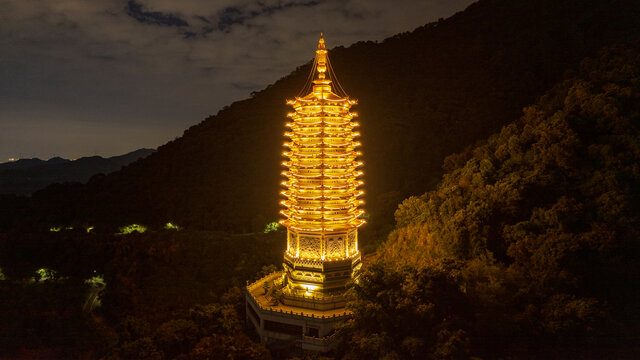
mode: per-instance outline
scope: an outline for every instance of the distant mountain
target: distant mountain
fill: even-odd
[[[107,174],[119,170],[124,166],[151,154],[156,150],[143,148],[123,155],[106,158],[98,156],[85,157],[72,160],[55,157],[46,161],[37,158],[25,159],[4,163],[0,163],[0,194],[28,194],[54,183],[77,182],[86,182],[93,176],[97,174]]]
[[[26,169],[41,166],[46,164],[48,165],[64,163],[70,160],[64,159],[60,157],[54,157],[46,161],[38,158],[32,158],[20,159],[16,161],[11,161],[4,163],[0,163],[0,170],[21,169]]]
[[[364,169],[365,210],[370,213],[370,224],[363,228],[363,237],[384,238],[393,225],[393,212],[400,201],[410,194],[420,194],[433,187],[441,177],[443,158],[485,138],[520,116],[523,107],[530,104],[577,66],[583,58],[595,55],[604,46],[637,38],[640,34],[640,3],[636,0],[481,0],[454,16],[387,39],[380,43],[360,42],[346,48],[333,48],[329,53],[338,78],[348,94],[360,101],[355,109],[360,115]],[[140,222],[150,224],[174,221],[183,226],[239,232],[256,230],[279,217],[281,166],[287,108],[284,101],[300,92],[310,70],[309,62],[249,99],[236,102],[184,132],[183,136],[160,147],[156,153],[107,176],[93,179],[85,186],[56,186],[37,193],[30,202],[16,201],[0,210],[0,227],[17,227],[19,222],[57,223],[82,222],[117,224]],[[315,44],[309,44],[309,59],[313,57]]]

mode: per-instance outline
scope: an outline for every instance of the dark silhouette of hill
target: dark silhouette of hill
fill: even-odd
[[[640,32],[640,2],[633,0],[606,1],[548,0],[481,0],[454,16],[387,39],[381,43],[359,42],[347,48],[334,48],[329,52],[337,75],[347,92],[358,99],[365,166],[365,209],[370,213],[372,226],[363,228],[365,236],[381,239],[392,228],[394,207],[405,197],[434,187],[442,174],[441,163],[446,156],[490,135],[518,116],[525,105],[532,103],[585,57],[595,55],[603,46],[637,37]],[[156,153],[105,177],[95,177],[85,186],[56,186],[37,193],[31,203],[10,198],[12,212],[3,214],[6,226],[18,226],[17,216],[28,214],[40,223],[82,221],[117,224],[140,222],[152,224],[172,220],[183,226],[238,232],[255,230],[278,218],[282,143],[288,109],[284,100],[297,95],[311,67],[307,64],[248,99],[236,102],[184,132],[183,136],[160,147]],[[309,44],[311,59],[314,44]]]
[[[84,157],[74,160],[64,159],[60,157],[55,157],[45,161],[37,158],[25,159],[0,164],[0,194],[28,194],[54,183],[75,182],[87,182],[91,176],[101,173],[106,174],[115,171],[132,162],[147,156],[156,151],[152,149],[139,149],[127,154],[105,158],[98,156]]]
[[[37,167],[44,165],[49,165],[65,163],[72,160],[63,158],[55,156],[47,160],[42,160],[38,158],[26,158],[8,162],[4,163],[0,163],[0,170],[27,169]]]

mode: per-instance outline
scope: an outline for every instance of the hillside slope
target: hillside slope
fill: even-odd
[[[636,1],[518,0],[482,0],[452,17],[377,43],[368,42],[331,50],[330,55],[339,79],[349,94],[358,99],[365,166],[366,210],[371,213],[371,227],[363,232],[378,231],[381,237],[392,222],[392,211],[403,197],[432,188],[442,174],[441,165],[445,156],[487,136],[518,116],[523,106],[532,102],[546,89],[563,78],[563,73],[605,45],[637,36],[640,32],[640,4]],[[29,214],[39,214],[38,222],[86,221],[118,224],[134,222],[156,223],[171,220],[185,226],[240,232],[258,229],[278,217],[280,166],[287,99],[296,95],[304,83],[309,70],[308,63],[249,99],[236,102],[185,132],[184,136],[163,146],[154,154],[104,178],[95,179],[84,187],[57,187],[37,194],[33,204],[24,207]]]
[[[392,335],[380,343],[393,344],[382,352],[395,351],[405,336],[419,336],[430,346],[437,342],[434,335],[420,327],[404,326],[412,321],[446,329],[448,334],[462,334],[455,342],[481,358],[600,359],[638,357],[639,312],[640,243],[640,42],[630,47],[614,47],[603,52],[600,58],[584,60],[576,76],[557,85],[534,105],[527,108],[521,118],[505,127],[481,145],[446,159],[449,169],[436,189],[421,196],[405,199],[395,212],[397,226],[379,252],[385,265],[366,275],[359,292],[363,297],[356,314],[359,324],[367,324],[373,315],[364,310],[377,306],[389,310],[375,321],[386,328],[376,329],[354,326],[359,337],[366,338],[371,333]],[[454,307],[445,307],[444,314],[420,313],[420,303],[453,304],[446,296],[464,289]],[[447,283],[453,283],[453,293],[444,286],[430,293],[420,291],[429,288],[430,277],[443,273]],[[377,291],[386,283],[392,291],[407,291],[391,297],[401,301],[390,306]],[[406,284],[415,273],[423,274],[425,285]],[[393,334],[394,324],[403,324],[404,334]]]

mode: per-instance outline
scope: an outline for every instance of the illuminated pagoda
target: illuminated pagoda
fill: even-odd
[[[282,202],[284,219],[279,222],[287,228],[287,248],[284,255],[283,270],[271,274],[247,287],[247,321],[254,325],[263,343],[268,344],[291,341],[306,349],[325,351],[331,349],[333,329],[337,323],[352,315],[345,308],[346,302],[345,293],[347,284],[356,278],[361,265],[357,229],[364,223],[363,210],[358,207],[363,201],[359,199],[363,192],[359,188],[363,183],[360,179],[362,162],[358,160],[360,143],[355,140],[360,134],[354,130],[359,124],[352,120],[358,115],[349,109],[358,102],[348,97],[335,77],[321,36],[310,76],[301,93],[305,94],[287,102],[295,110],[288,115],[285,149],[284,156],[288,159],[282,163],[288,169],[282,173],[286,180],[281,184],[287,189],[281,192],[285,198]]]

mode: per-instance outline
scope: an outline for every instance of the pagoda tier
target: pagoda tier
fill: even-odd
[[[282,154],[288,159],[282,163],[288,169],[282,173],[287,179],[281,184],[287,188],[281,193],[287,198],[280,203],[285,207],[281,212],[286,218],[280,222],[288,228],[287,258],[315,261],[332,261],[351,259],[359,255],[357,244],[357,228],[365,222],[362,218],[364,211],[358,207],[364,202],[358,198],[364,193],[359,188],[364,182],[358,178],[363,174],[360,167],[364,164],[356,159],[362,154],[358,150],[360,143],[357,139],[360,134],[355,129],[360,125],[353,120],[358,116],[349,109],[358,102],[344,94],[338,95],[332,87],[331,69],[322,37],[316,52],[314,66],[315,78],[310,92],[306,95],[287,102],[295,111],[287,115],[290,120],[286,125],[288,130],[284,135],[290,139],[285,143],[286,151]]]

